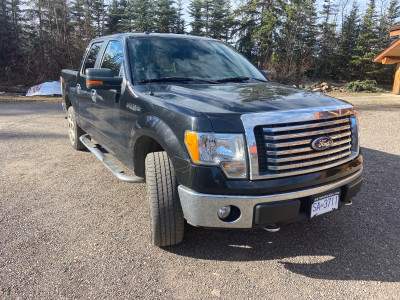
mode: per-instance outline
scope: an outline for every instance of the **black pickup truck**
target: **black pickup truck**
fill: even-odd
[[[146,182],[149,210],[151,241],[153,245],[162,246],[177,244],[183,240],[185,218],[190,225],[211,228],[241,229],[262,228],[275,232],[283,224],[312,218],[350,204],[352,198],[360,189],[362,182],[362,157],[360,153],[358,119],[353,106],[345,102],[323,95],[272,83],[253,65],[233,48],[215,39],[185,35],[137,33],[113,35],[94,39],[87,48],[79,70],[62,70],[63,107],[67,113],[70,141],[75,149],[89,148],[119,179],[131,182]],[[121,162],[132,174],[124,172],[105,151]]]

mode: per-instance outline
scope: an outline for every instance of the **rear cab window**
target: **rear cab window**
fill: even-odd
[[[100,68],[107,68],[112,70],[113,74],[113,75],[118,77],[122,76],[123,70],[122,71],[123,55],[123,51],[121,42],[117,41],[110,41],[108,44],[106,49],[104,55]]]
[[[96,61],[99,55],[100,50],[103,43],[104,42],[95,42],[97,43],[93,43],[90,49],[83,65],[81,72],[82,75],[85,75],[85,70],[88,68],[94,68],[95,66]]]

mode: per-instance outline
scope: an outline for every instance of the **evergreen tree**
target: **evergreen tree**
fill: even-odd
[[[213,0],[203,0],[203,17],[202,17],[204,21],[205,33],[206,36],[210,36],[210,31],[212,19],[213,3],[214,5]]]
[[[235,47],[248,58],[254,62],[257,62],[256,43],[253,38],[255,30],[257,25],[257,21],[255,17],[254,8],[250,3],[245,3],[243,1],[233,13],[233,16],[231,32],[231,39],[236,40]]]
[[[203,0],[191,0],[190,5],[189,3],[188,10],[189,14],[192,19],[192,22],[190,22],[191,28],[192,28],[190,33],[193,35],[197,35],[202,36],[200,35],[205,35],[204,29],[205,27],[205,22],[203,18]]]
[[[104,3],[104,0],[92,0],[92,4],[91,2],[90,5],[92,13],[93,22],[96,26],[95,34],[98,36],[103,36],[105,33],[105,15],[106,11],[105,9],[106,7]]]
[[[229,33],[231,25],[230,13],[230,6],[229,0],[212,0],[212,7],[211,16],[209,24],[209,33],[208,31],[209,36],[213,38],[227,41],[229,37]]]
[[[106,30],[108,34],[117,33],[118,31],[118,25],[121,21],[121,18],[124,13],[124,9],[120,6],[120,1],[118,0],[113,0],[109,6],[108,8],[107,15],[107,21]]]
[[[389,6],[388,13],[388,17],[387,17],[389,25],[391,26],[395,25],[396,22],[400,20],[400,5],[399,0],[391,0]]]
[[[175,7],[175,0],[157,0],[155,3],[154,26],[156,32],[169,33],[173,32],[176,24],[177,16],[177,10]]]
[[[306,72],[310,70],[313,65],[315,57],[315,49],[317,33],[317,13],[315,9],[315,0],[307,0],[303,1],[288,1],[284,7],[283,20],[277,38],[277,45],[271,60],[271,67],[275,70],[274,75],[279,81],[284,82],[294,81],[298,84],[304,77]]]
[[[234,31],[236,34],[240,31],[244,30],[245,32],[240,34],[246,39],[247,45],[244,46],[248,51],[255,52],[257,63],[260,69],[267,67],[273,52],[276,42],[277,30],[282,20],[281,16],[284,9],[284,4],[283,0],[272,1],[272,0],[267,1],[263,0],[252,0],[245,3],[238,7],[237,11],[239,11],[242,16],[242,20],[241,28]],[[239,40],[239,43],[243,43],[245,40]]]
[[[153,31],[154,27],[154,22],[153,24],[154,16],[154,1],[148,0],[131,0],[130,7],[130,20],[132,20],[132,30],[138,32],[144,32],[148,31],[149,32]]]
[[[376,54],[390,46],[390,44],[398,38],[397,36],[391,38],[387,30],[392,27],[396,22],[397,19],[400,15],[400,8],[398,0],[391,0],[387,9],[386,6],[382,6],[377,27],[377,50],[373,52],[376,56]],[[377,80],[386,82],[390,82],[393,74],[395,70],[395,65],[380,65],[374,64],[372,69],[370,71],[372,76]]]
[[[336,71],[333,60],[336,49],[336,45],[338,44],[338,39],[336,33],[336,29],[337,25],[334,17],[337,12],[337,5],[333,4],[331,0],[325,0],[321,14],[322,18],[322,22],[319,26],[321,34],[318,42],[319,52],[319,56],[317,64],[319,66],[316,70],[318,76],[329,77],[327,76],[337,77]]]
[[[183,17],[183,9],[182,0],[178,0],[177,3],[177,11],[175,28],[174,32],[178,34],[182,34],[185,33],[185,20]]]
[[[130,13],[131,15],[131,10],[129,2],[126,0],[113,0],[108,9],[107,16],[107,23],[106,27],[108,35],[109,34],[127,32],[131,31],[132,27],[132,23]]]
[[[377,70],[379,70],[379,65],[372,62],[374,58],[379,52],[378,45],[379,40],[378,37],[378,31],[376,26],[377,22],[375,0],[370,0],[369,4],[363,17],[360,28],[360,32],[356,49],[355,50],[356,55],[353,56],[350,62],[351,67],[357,70],[357,78],[364,79],[377,79]]]
[[[71,21],[73,25],[75,28],[75,34],[77,38],[78,39],[82,39],[85,35],[85,27],[84,29],[85,21],[85,14],[82,8],[84,5],[84,0],[75,0],[70,3],[71,8]]]
[[[356,53],[356,49],[360,30],[360,19],[358,7],[355,1],[350,12],[344,19],[341,31],[341,35],[338,48],[338,52],[336,56],[335,63],[335,67],[338,71],[339,75],[339,78],[344,79],[350,80],[357,76],[357,70],[351,68],[350,62],[352,58]]]
[[[399,0],[391,0],[390,2],[388,11],[387,16],[387,21],[388,27],[392,27],[398,21],[400,17],[400,5]],[[391,38],[389,34],[389,38],[388,36],[385,43],[387,47],[392,41],[393,41],[398,38],[394,37]]]

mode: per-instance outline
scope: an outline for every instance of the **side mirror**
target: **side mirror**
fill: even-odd
[[[85,70],[86,78],[86,84],[88,89],[104,89],[102,90],[111,89],[120,89],[123,79],[122,77],[114,77],[113,73],[111,69],[103,68],[89,68]]]

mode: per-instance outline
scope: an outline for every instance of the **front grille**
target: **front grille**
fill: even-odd
[[[280,124],[255,126],[254,131],[257,146],[259,174],[260,176],[275,177],[280,177],[308,173],[329,168],[338,165],[347,161],[352,154],[352,132],[350,116],[342,116],[334,118],[309,121]],[[333,139],[333,144],[328,149],[320,151],[314,150],[311,146],[312,141],[320,137],[325,137],[327,136]]]

